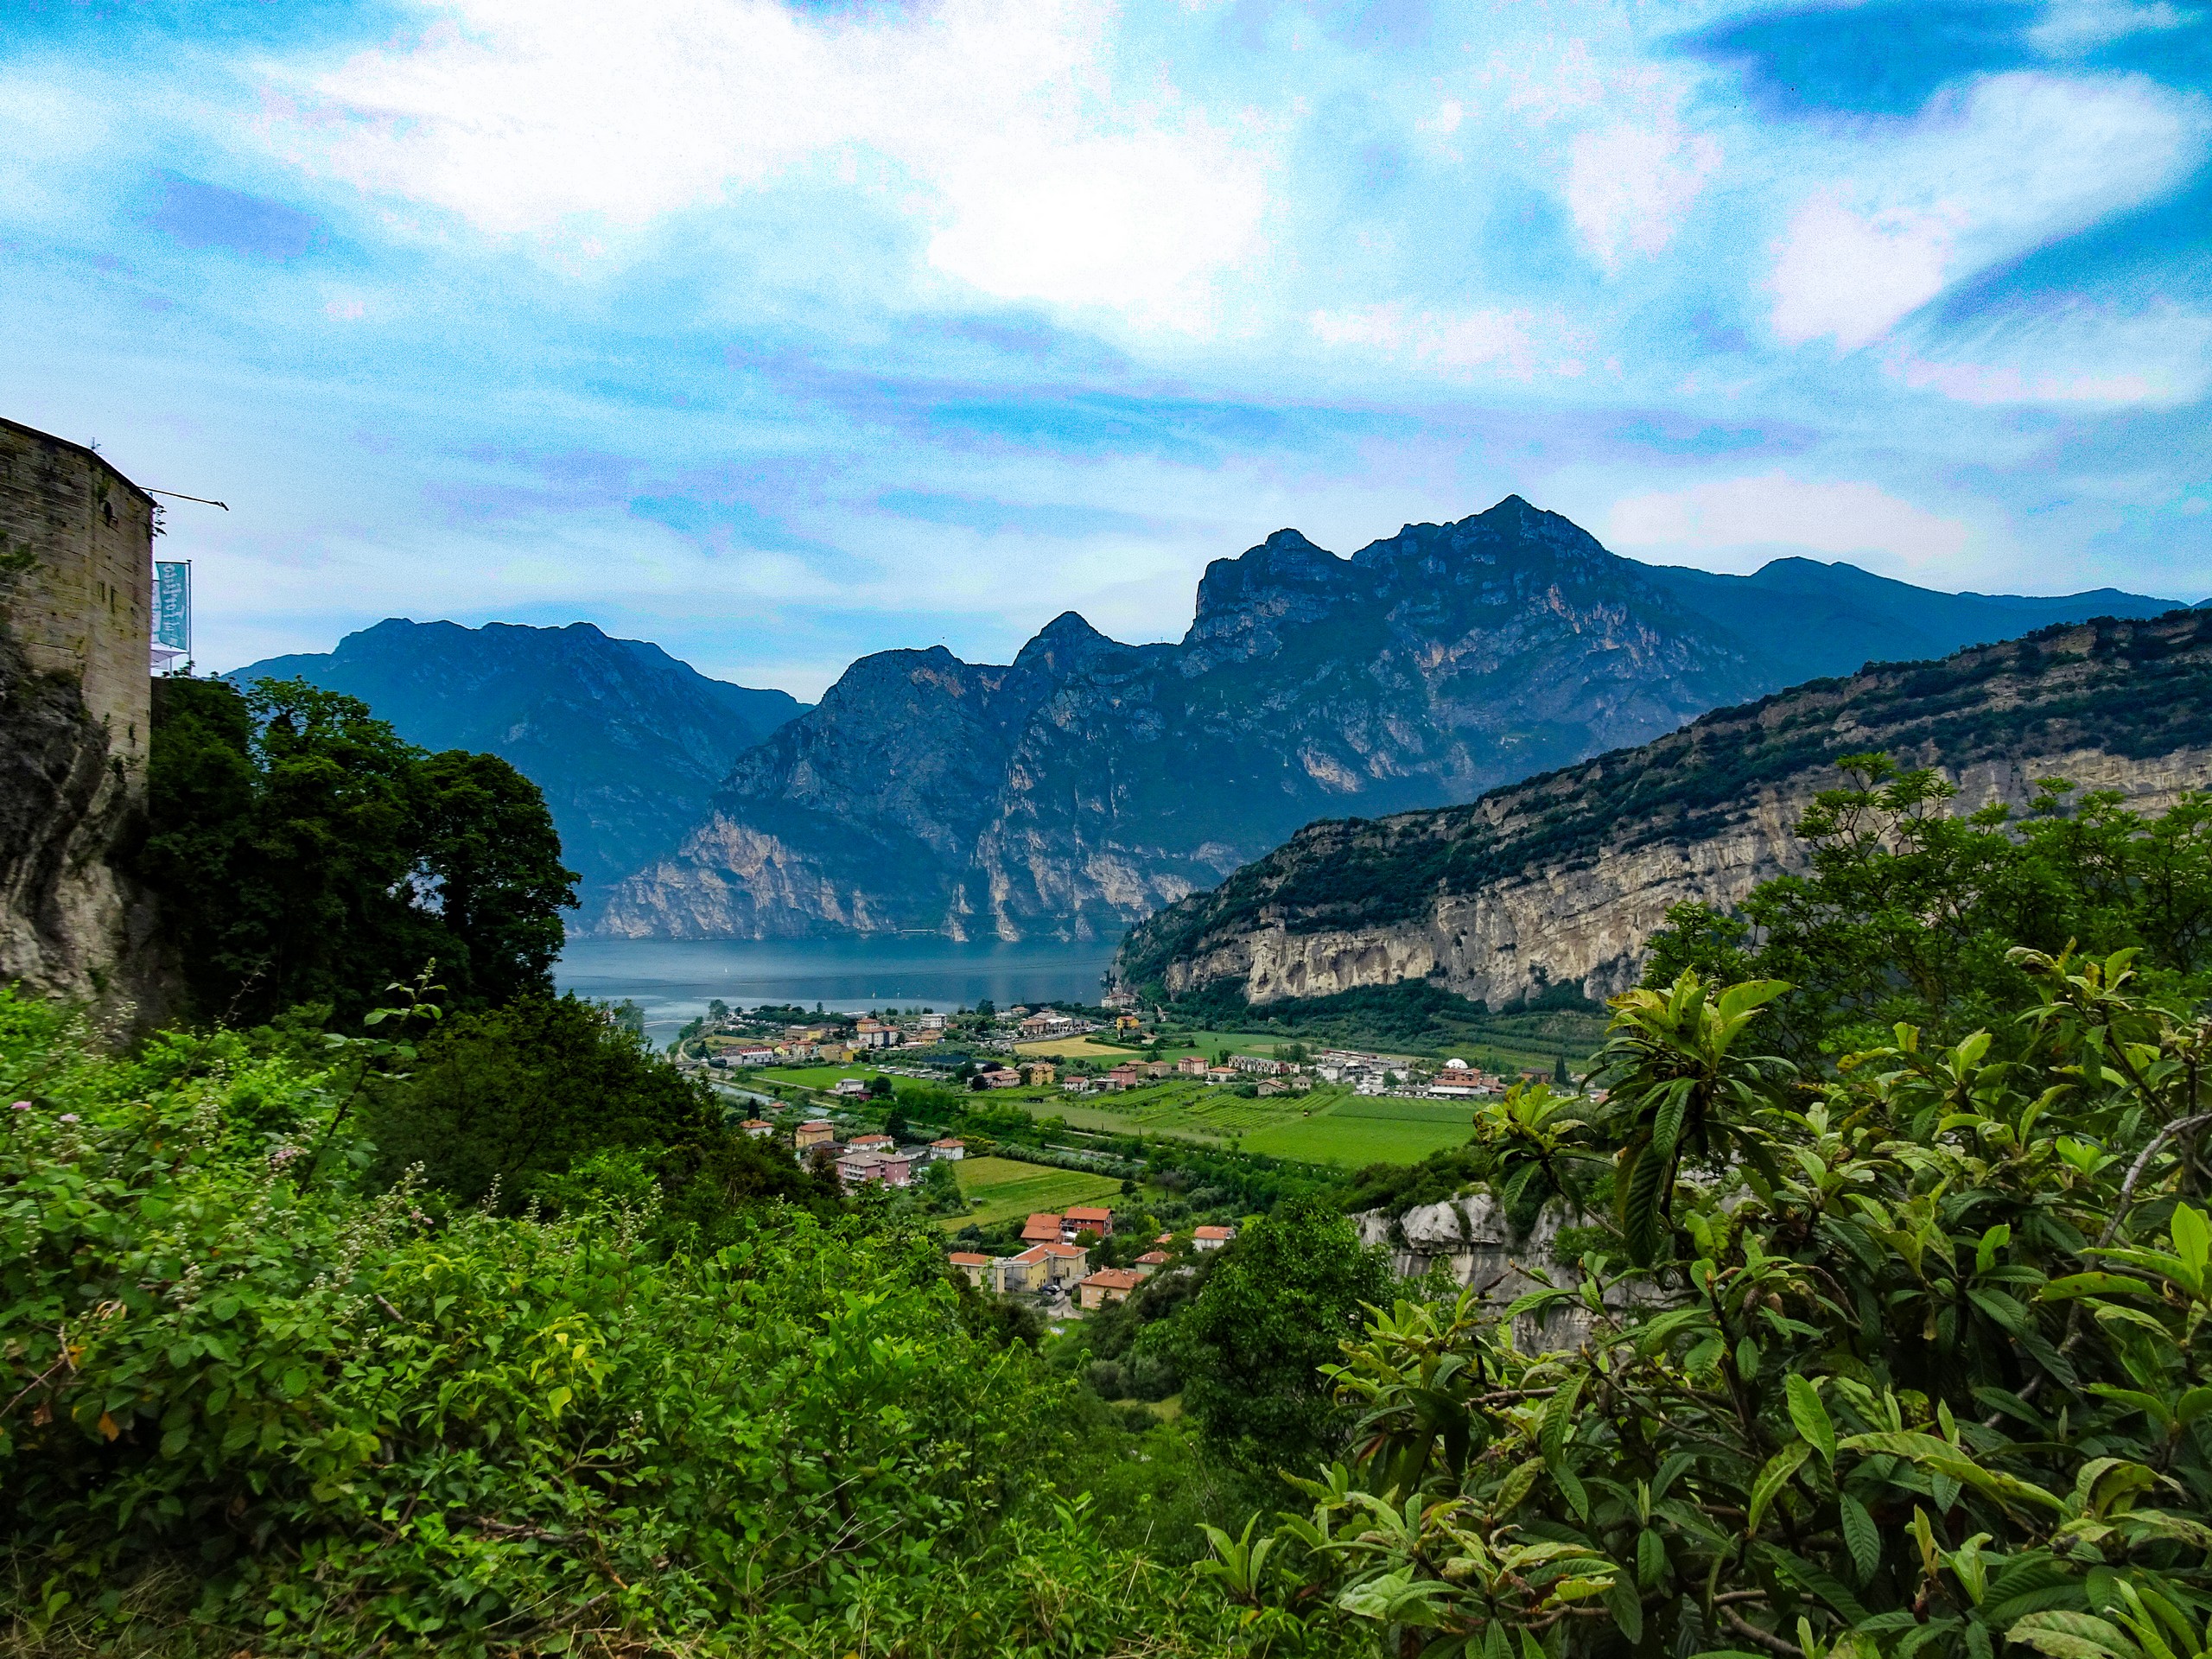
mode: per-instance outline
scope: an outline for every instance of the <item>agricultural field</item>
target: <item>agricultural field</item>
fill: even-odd
[[[1244,1137],[1243,1149],[1274,1156],[1356,1168],[1371,1163],[1411,1164],[1435,1151],[1465,1144],[1471,1133],[1470,1103],[1356,1096],[1346,1095],[1306,1117],[1282,1122]]]
[[[1273,1058],[1276,1050],[1300,1039],[1291,1036],[1229,1032],[1198,1031],[1185,1033],[1189,1041],[1163,1046],[1157,1058],[1173,1061],[1192,1054],[1210,1059],[1223,1052]],[[1114,1063],[1141,1054],[1152,1058],[1148,1047],[1119,1039],[1110,1044],[1097,1043],[1084,1036],[1018,1045],[1021,1056],[1041,1058],[1092,1058]]]
[[[943,1231],[956,1231],[971,1223],[988,1225],[1042,1211],[1058,1211],[1084,1203],[1107,1203],[1121,1192],[1121,1183],[1112,1178],[993,1157],[963,1159],[953,1166],[963,1193],[982,1203],[968,1216],[941,1218],[937,1224]]]
[[[1355,1167],[1375,1162],[1412,1163],[1436,1149],[1464,1144],[1471,1132],[1471,1107],[1468,1103],[1361,1096],[1344,1088],[1323,1085],[1307,1094],[1249,1098],[1189,1079],[1110,1096],[1071,1098],[1026,1090],[1010,1100],[1040,1117],[1058,1117],[1072,1128],[1107,1133],[1164,1136],[1310,1162]]]

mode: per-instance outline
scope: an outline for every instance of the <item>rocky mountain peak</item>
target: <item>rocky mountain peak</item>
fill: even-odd
[[[1127,649],[1096,630],[1079,613],[1070,609],[1052,620],[1024,646],[1014,660],[1014,669],[1044,673],[1058,681],[1101,654]]]

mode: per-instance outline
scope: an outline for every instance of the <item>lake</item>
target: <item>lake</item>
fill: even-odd
[[[890,1007],[946,1010],[988,998],[1000,1007],[1050,1000],[1097,1001],[1102,976],[1118,941],[955,942],[935,935],[768,941],[577,938],[570,940],[554,969],[559,989],[600,1001],[634,1000],[645,1011],[648,1037],[663,1045],[717,997],[732,1007],[785,1002],[848,1012]]]

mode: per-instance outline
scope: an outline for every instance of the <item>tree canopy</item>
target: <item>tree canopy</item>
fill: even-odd
[[[389,983],[412,979],[435,959],[442,1003],[459,1007],[490,1006],[529,991],[547,992],[563,935],[560,911],[575,904],[574,875],[561,866],[558,838],[537,788],[495,756],[451,752],[433,755],[403,741],[359,701],[298,682],[261,681],[245,693],[221,681],[158,679],[149,774],[149,831],[134,863],[156,893],[191,1005],[199,1016],[253,1022],[302,1003],[326,1003],[350,1020],[377,1003]]]

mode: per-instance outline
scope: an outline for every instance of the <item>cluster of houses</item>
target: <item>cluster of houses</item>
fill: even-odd
[[[923,1146],[899,1147],[889,1134],[865,1133],[840,1143],[834,1125],[827,1120],[813,1120],[801,1123],[794,1133],[794,1150],[804,1160],[819,1147],[830,1147],[840,1180],[848,1191],[872,1183],[895,1188],[911,1185],[917,1170],[933,1161],[957,1161],[965,1156],[964,1142],[957,1138],[945,1137]],[[747,1119],[740,1127],[747,1134],[765,1137],[776,1134],[776,1126],[765,1119]]]
[[[1096,1243],[1113,1236],[1113,1216],[1107,1209],[1076,1206],[1063,1212],[1037,1212],[1028,1217],[1022,1234],[1023,1249],[1015,1255],[995,1258],[976,1251],[957,1251],[949,1255],[950,1264],[964,1274],[971,1284],[1001,1295],[1033,1295],[1057,1301],[1072,1298],[1078,1307],[1088,1311],[1124,1300],[1151,1274],[1171,1262],[1166,1247],[1173,1236],[1165,1233],[1128,1268],[1090,1268],[1090,1247],[1080,1242],[1086,1235]],[[1233,1226],[1200,1226],[1192,1233],[1192,1249],[1205,1252],[1222,1249],[1236,1236]]]
[[[904,1016],[887,1021],[864,1016],[855,1020],[787,1025],[779,1037],[728,1037],[728,1027],[736,1020],[709,1026],[704,1036],[709,1057],[678,1061],[689,1070],[702,1065],[721,1070],[800,1064],[849,1064],[863,1054],[886,1049],[931,1046],[942,1040],[947,1020],[944,1014],[925,1014]]]

